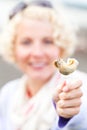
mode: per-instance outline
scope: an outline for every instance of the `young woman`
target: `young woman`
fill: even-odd
[[[85,112],[87,112],[87,103],[85,102],[85,98],[86,94],[85,93],[86,89],[85,87],[87,83],[86,81],[87,75],[78,71],[70,75],[71,81],[68,83],[63,79],[60,73],[56,69],[53,64],[54,60],[60,58],[66,58],[70,56],[73,52],[75,47],[75,41],[74,32],[72,26],[67,25],[65,17],[59,6],[57,11],[52,4],[48,1],[39,1],[37,0],[32,2],[26,3],[19,3],[16,7],[11,13],[9,17],[9,21],[8,25],[6,29],[3,33],[2,41],[0,43],[0,49],[1,54],[7,61],[16,65],[24,74],[21,78],[10,82],[5,85],[2,89],[0,95],[0,130],[52,130],[50,129],[58,130],[62,129],[67,130],[87,130],[86,120],[87,118]],[[75,81],[71,79],[79,76],[79,79]],[[81,104],[82,93],[84,93],[83,99]],[[83,81],[83,90],[81,90],[82,83]]]

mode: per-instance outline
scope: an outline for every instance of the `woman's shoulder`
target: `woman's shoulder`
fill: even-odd
[[[5,85],[1,87],[0,92],[0,97],[5,97],[3,96],[8,95],[13,92],[16,91],[17,85],[20,79],[17,79],[10,81],[5,84]]]
[[[86,76],[87,78],[87,73],[82,71],[77,70],[76,72],[82,76]]]
[[[87,73],[85,72],[81,72],[83,71],[76,70],[76,71],[71,74],[70,73],[70,78],[77,80],[78,80],[78,79],[82,81],[82,87],[81,87],[84,92],[86,92],[86,96],[87,94]]]
[[[83,81],[87,81],[87,73],[86,72],[82,72],[82,71],[77,70],[73,73],[73,77],[74,76],[77,78],[81,79]]]
[[[8,103],[11,99],[14,94],[14,92],[16,92],[18,85],[17,84],[19,81],[19,79],[15,79],[17,80],[10,81],[3,86],[2,87],[0,90],[0,111],[3,111],[4,107],[9,105],[8,104]],[[7,105],[6,106],[6,104],[7,104]]]
[[[79,71],[76,72],[76,73],[78,77],[78,78],[82,80],[82,87],[81,88],[87,99],[87,73]]]

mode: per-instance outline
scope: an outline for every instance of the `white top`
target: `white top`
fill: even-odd
[[[21,128],[21,130],[51,130],[52,127],[52,130],[59,130],[61,129],[58,123],[59,118],[55,111],[54,107],[52,103],[52,96],[54,88],[55,87],[57,86],[58,78],[59,77],[55,74],[53,78],[40,90],[38,94],[36,94],[32,100],[30,98],[28,102],[27,99],[22,95],[23,89],[22,89],[25,83],[25,78],[18,79],[14,81],[12,81],[6,84],[2,89],[0,95],[0,130],[18,130],[18,128]],[[83,82],[82,90],[84,94],[83,94],[84,96],[82,98],[82,104],[80,113],[72,118],[68,122],[62,129],[63,130],[87,130],[87,90],[87,74],[77,71],[75,72],[69,76],[69,78],[71,77],[76,78],[76,77],[82,80]],[[27,119],[26,116],[24,114],[26,111],[29,106],[29,111],[32,111],[29,113],[28,111],[28,115]],[[35,103],[34,108],[30,109],[32,103]],[[22,96],[16,97],[18,96],[20,91]],[[56,117],[57,116],[57,124],[55,120],[55,119]],[[19,109],[20,107],[24,109]],[[23,100],[24,98],[24,102]]]

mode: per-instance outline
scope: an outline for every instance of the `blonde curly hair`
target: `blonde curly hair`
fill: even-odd
[[[33,5],[29,5],[24,9],[20,11],[16,14],[15,15],[12,19],[8,21],[8,25],[7,26],[3,32],[0,40],[0,53],[4,59],[8,61],[8,62],[15,63],[16,61],[15,57],[14,46],[16,38],[17,27],[18,27],[22,20],[22,19],[26,18],[33,19],[42,20],[46,20],[50,22],[52,24],[53,28],[54,44],[58,45],[58,47],[59,47],[63,50],[62,55],[63,59],[64,57],[68,57],[72,55],[75,49],[76,43],[75,31],[73,27],[67,22],[68,20],[64,11],[58,5],[57,9],[51,8],[46,8],[41,6]]]

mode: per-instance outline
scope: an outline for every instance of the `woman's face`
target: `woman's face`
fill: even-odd
[[[55,70],[55,69],[52,63],[53,63],[53,61],[59,57],[59,50],[57,46],[53,43],[53,33],[52,24],[51,26],[50,22],[44,21],[34,20],[24,19],[18,27],[17,29],[17,33],[15,43],[15,55],[17,63],[19,67],[22,71],[23,72],[27,74],[28,76],[34,80],[46,80],[50,78],[53,74]]]

